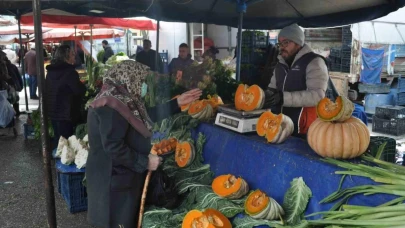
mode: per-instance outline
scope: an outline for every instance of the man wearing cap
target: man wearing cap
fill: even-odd
[[[323,57],[314,53],[312,49],[304,42],[305,36],[303,31],[297,24],[293,24],[282,29],[279,34],[277,47],[279,48],[279,62],[276,66],[268,88],[265,92],[265,108],[271,108],[273,113],[282,113],[290,117],[294,123],[294,131],[293,135],[302,137],[305,136],[311,123],[317,118],[316,109],[317,104],[325,95],[329,78],[327,66]]]

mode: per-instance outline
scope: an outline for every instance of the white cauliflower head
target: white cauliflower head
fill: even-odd
[[[62,153],[63,148],[64,146],[68,146],[68,141],[69,140],[65,139],[62,135],[59,140],[55,156],[58,158],[60,158]]]
[[[86,164],[88,156],[88,150],[86,149],[81,149],[81,151],[80,149],[76,155],[75,159],[75,163],[78,169],[80,169],[86,166]]]
[[[86,134],[83,139],[84,142],[88,143],[88,134]]]
[[[75,153],[70,147],[66,146],[64,146],[62,150],[61,159],[62,164],[69,165],[75,160]]]

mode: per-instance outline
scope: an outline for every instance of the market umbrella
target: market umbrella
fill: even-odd
[[[89,30],[80,30],[82,29],[76,30],[76,32],[77,36],[75,38],[75,29],[54,29],[52,30],[47,32],[43,34],[43,41],[46,42],[55,41],[76,40],[76,39],[81,40],[87,40],[91,39],[90,34],[91,36],[91,31]],[[93,29],[92,31],[93,39],[105,39],[113,37],[120,37],[124,36],[125,31],[116,29],[108,28],[104,28],[102,29]]]
[[[14,25],[10,26],[1,26],[0,29],[0,35],[14,35],[19,34],[18,26],[17,25]],[[34,27],[32,26],[21,26],[21,34],[33,34],[34,32]],[[48,28],[43,28],[43,32],[46,32],[52,29]]]

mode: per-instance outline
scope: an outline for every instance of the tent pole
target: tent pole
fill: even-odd
[[[77,26],[76,25],[74,26],[75,32],[75,43],[74,41],[75,45],[75,49],[74,47],[76,55],[77,53]]]
[[[44,63],[44,57],[42,51],[43,50],[42,35],[41,0],[33,0],[33,11],[35,31],[35,39],[37,54],[38,52],[37,58],[36,65],[39,90],[40,106],[41,132],[41,136],[44,174],[47,207],[47,212],[48,228],[57,228],[56,213],[55,203],[54,188],[52,179],[51,160],[50,139],[49,135],[48,126],[47,101],[44,96],[45,88]]]
[[[242,11],[243,12],[239,12],[239,17],[238,30],[237,51],[237,56],[236,73],[236,80],[239,81],[240,81],[241,77],[240,79],[241,60],[242,40],[242,32],[243,20],[243,16],[244,12]]]
[[[29,111],[28,100],[27,92],[26,87],[25,71],[24,52],[22,37],[21,30],[21,20],[20,22],[21,16],[19,10],[17,10],[17,14],[16,18],[18,22],[19,37],[20,49],[20,53],[21,57],[20,60],[20,64],[22,72],[23,82],[25,98],[25,101],[26,111]]]
[[[91,35],[90,40],[90,55],[92,59],[93,55],[92,57],[93,51],[93,26],[94,25],[90,24],[90,34],[91,32],[90,37]]]
[[[161,73],[160,70],[159,66],[158,62],[159,63],[158,59],[160,58],[159,49],[159,44],[160,28],[160,20],[158,20],[157,23],[156,44],[156,50],[155,67],[155,71],[159,71],[157,72]]]

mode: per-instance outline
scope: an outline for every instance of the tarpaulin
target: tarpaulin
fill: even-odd
[[[352,116],[359,118],[364,123],[367,125],[368,124],[368,120],[367,115],[365,111],[365,108],[362,106],[358,104],[354,104],[355,106],[355,108],[352,114]]]
[[[381,82],[380,73],[381,75],[383,65],[384,55],[384,50],[371,50],[373,49],[362,48],[362,68],[360,78],[360,82],[362,82],[368,84],[377,84]]]

